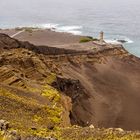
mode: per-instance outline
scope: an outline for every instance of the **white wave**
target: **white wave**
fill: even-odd
[[[56,28],[56,31],[59,32],[65,32],[70,33],[76,35],[80,35],[83,33],[79,30],[82,29],[82,26],[60,26]]]
[[[82,26],[61,26],[60,25],[59,30],[63,31],[67,31],[76,30],[82,29]]]
[[[118,40],[112,40],[106,39],[105,41],[106,43],[115,44],[121,44],[123,43],[116,41]]]
[[[24,27],[31,28],[29,27],[34,28],[48,29],[52,29],[57,28],[58,24],[49,23],[47,24],[35,24],[29,25],[25,25],[17,26],[20,28]]]
[[[126,37],[120,37],[117,39],[108,39],[104,40],[108,43],[115,44],[122,44],[126,43],[129,44],[134,42],[130,39]],[[124,43],[120,42],[123,41],[124,41]]]
[[[81,35],[82,33],[81,28],[82,30],[82,26],[62,26],[58,24],[50,23],[46,24],[33,25],[32,27],[36,27],[44,29],[50,29],[57,32],[63,32],[70,33],[76,35]]]
[[[133,43],[134,43],[134,41],[128,38],[125,38],[126,43],[130,43],[128,44]]]
[[[49,29],[58,28],[56,27],[60,24],[47,23],[49,24],[43,24],[37,25],[37,27],[45,29]]]

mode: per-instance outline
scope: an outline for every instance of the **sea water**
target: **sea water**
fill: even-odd
[[[66,32],[74,34],[89,35],[89,36],[98,37],[100,31],[105,31],[105,38],[107,42],[115,43],[118,39],[128,41],[124,45],[127,50],[131,53],[139,57],[140,57],[140,0],[0,0],[0,28],[10,28],[26,26],[32,26],[44,28],[51,28],[59,32]]]

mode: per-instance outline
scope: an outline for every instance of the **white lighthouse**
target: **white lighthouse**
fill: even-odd
[[[100,33],[100,38],[99,39],[101,44],[105,43],[104,42],[104,32],[102,30]]]

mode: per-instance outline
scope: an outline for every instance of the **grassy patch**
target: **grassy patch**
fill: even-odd
[[[55,103],[59,102],[61,98],[59,92],[54,88],[48,85],[47,84],[44,88],[43,92],[42,90],[42,95],[46,97],[51,101],[49,102]]]
[[[34,122],[38,122],[42,120],[42,117],[38,116],[39,115],[34,115],[33,120]]]
[[[27,132],[29,128],[34,127],[46,127],[49,125],[49,121],[48,114],[44,108],[45,108],[45,105],[40,104],[38,101],[29,97],[25,97],[17,94],[13,92],[10,92],[4,89],[0,89],[0,97],[1,95],[0,102],[0,118],[5,120],[9,121],[13,128],[18,130],[21,132]]]
[[[48,120],[49,118],[50,122],[54,124],[54,126],[56,126],[60,124],[62,120],[62,116],[63,108],[60,102],[61,100],[61,96],[59,92],[54,88],[49,85],[46,85],[43,90],[42,92],[42,96],[44,96],[50,101],[50,105],[46,107],[46,111],[48,115]],[[55,77],[54,75],[53,78],[51,76],[49,83],[51,83]]]
[[[84,43],[92,41],[98,41],[98,39],[88,36],[87,37],[81,38],[79,42],[80,43]]]
[[[46,79],[47,84],[51,85],[56,79],[56,74],[54,73],[50,73],[50,75],[48,75],[47,80]]]
[[[92,41],[92,39],[88,38],[82,38],[80,41],[80,43],[84,43]]]
[[[60,107],[56,107],[56,106],[52,108],[47,108],[47,112],[49,116],[49,120],[56,125],[59,124],[60,124],[61,120],[62,108]]]
[[[60,140],[138,140],[140,139],[140,135],[139,133],[131,132],[121,132],[114,130],[115,131],[111,131],[107,129],[91,129],[87,127],[88,128],[77,127],[61,128],[60,127],[52,131],[43,129],[40,129],[33,132],[34,135],[43,136],[45,137],[50,136],[54,137]]]

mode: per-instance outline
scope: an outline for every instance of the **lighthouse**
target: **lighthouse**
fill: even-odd
[[[102,30],[100,33],[100,38],[99,39],[101,44],[105,43],[104,42],[104,32]]]

